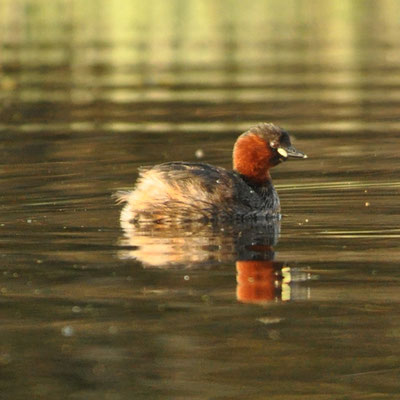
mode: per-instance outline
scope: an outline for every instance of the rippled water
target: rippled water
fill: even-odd
[[[146,399],[396,399],[400,390],[400,271],[400,227],[398,142],[400,98],[400,4],[395,1],[255,1],[250,3],[235,1],[45,1],[3,0],[0,4],[0,139],[2,200],[0,211],[0,393],[8,399]],[[173,160],[198,160],[230,168],[232,145],[237,135],[258,121],[272,121],[288,129],[297,147],[308,154],[309,160],[282,164],[272,172],[285,215],[280,224],[246,227],[185,226],[180,228],[125,231],[119,227],[119,211],[110,194],[133,186],[138,166]]]

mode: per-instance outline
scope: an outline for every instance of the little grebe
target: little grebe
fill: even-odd
[[[260,123],[238,137],[233,150],[233,171],[203,163],[177,162],[168,162],[148,168],[141,168],[136,186],[133,191],[117,193],[117,202],[126,204],[121,213],[121,223],[125,225],[129,223],[152,222],[160,223],[165,222],[206,221],[249,220],[263,218],[270,216],[279,216],[280,204],[278,195],[271,181],[270,168],[290,158],[307,158],[307,156],[293,147],[287,132],[272,123]]]

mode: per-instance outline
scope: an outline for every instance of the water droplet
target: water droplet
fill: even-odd
[[[204,151],[201,149],[197,149],[195,153],[196,158],[200,159],[204,157]]]
[[[61,330],[62,335],[66,337],[70,337],[73,336],[74,332],[74,331],[73,327],[69,326],[64,326]]]

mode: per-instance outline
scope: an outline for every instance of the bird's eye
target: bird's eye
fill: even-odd
[[[271,141],[270,144],[271,148],[277,148],[279,144],[278,143],[277,141]]]

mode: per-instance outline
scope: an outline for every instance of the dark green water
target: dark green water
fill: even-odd
[[[183,1],[1,1],[0,8],[0,181],[2,186],[0,216],[0,398],[10,399],[252,399],[295,400],[399,399],[400,347],[400,167],[399,163],[400,99],[400,3],[393,1]],[[119,212],[110,195],[118,189],[133,187],[138,166],[173,160],[203,161],[230,168],[232,145],[237,135],[258,121],[274,122],[291,132],[296,146],[308,154],[309,160],[282,164],[273,171],[273,179],[280,195],[284,217],[280,227],[244,229],[240,235],[231,226],[219,231],[204,227],[126,233],[119,227]],[[262,242],[263,249],[251,247]]]

